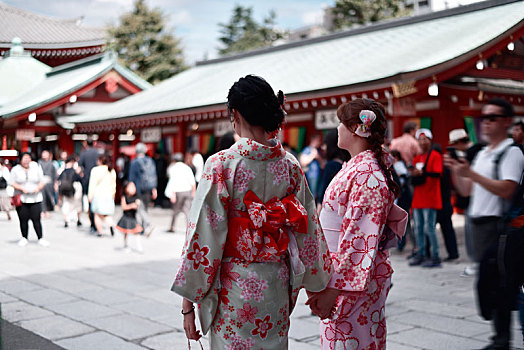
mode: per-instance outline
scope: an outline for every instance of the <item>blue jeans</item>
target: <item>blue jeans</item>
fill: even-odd
[[[426,208],[424,209],[413,209],[413,213],[415,221],[415,226],[417,246],[417,254],[424,257],[426,253],[426,241],[425,237],[427,236],[429,240],[431,252],[431,257],[435,259],[439,258],[439,251],[438,242],[436,234],[436,219],[437,209],[432,209]]]

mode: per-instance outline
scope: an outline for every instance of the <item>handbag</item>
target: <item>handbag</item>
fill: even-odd
[[[15,207],[20,207],[22,204],[21,198],[21,194],[19,192],[12,197],[11,198],[11,204]]]
[[[427,166],[428,161],[432,151],[432,148],[430,148],[423,167],[422,170],[422,174],[418,175],[415,175],[411,176],[411,184],[414,186],[418,186],[422,185],[426,182],[427,176],[426,168]]]

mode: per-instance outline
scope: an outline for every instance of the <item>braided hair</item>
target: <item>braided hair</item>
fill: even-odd
[[[282,108],[284,101],[284,95],[282,91],[278,91],[277,96],[270,85],[262,78],[254,75],[247,75],[233,84],[229,91],[227,99],[228,101],[227,105],[230,112],[234,109],[237,110],[248,123],[253,126],[259,126],[269,133],[273,132],[279,129],[284,120],[286,114]]]
[[[357,99],[341,104],[337,110],[337,117],[349,130],[352,126],[363,123],[358,116],[362,110],[370,110],[374,112],[376,116],[376,120],[371,124],[370,131],[371,135],[366,139],[374,155],[386,178],[389,190],[394,193],[395,197],[398,197],[400,193],[400,189],[398,185],[393,179],[391,169],[386,165],[385,158],[387,155],[382,146],[385,142],[386,130],[387,126],[385,116],[385,110],[383,105],[376,101],[371,99]]]

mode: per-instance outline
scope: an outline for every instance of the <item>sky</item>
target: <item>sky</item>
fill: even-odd
[[[246,7],[252,7],[255,19],[260,23],[273,9],[277,14],[276,23],[279,28],[288,29],[296,29],[307,25],[320,23],[324,6],[333,5],[336,0],[239,0],[235,1],[229,0],[146,0],[146,4],[150,7],[159,7],[168,18],[168,26],[176,37],[182,40],[186,62],[191,64],[206,57],[211,58],[217,58],[217,50],[220,46],[219,37],[219,23],[228,23],[236,3]],[[0,0],[9,5],[43,15],[60,18],[77,18],[83,16],[83,26],[101,26],[118,23],[119,16],[133,8],[134,0]]]
[[[252,7],[255,19],[260,23],[273,9],[276,13],[276,26],[282,29],[291,30],[314,24],[320,24],[322,20],[323,8],[334,5],[335,0],[207,0],[146,0],[147,6],[160,8],[167,17],[167,25],[169,29],[176,37],[181,39],[186,63],[191,64],[204,58],[217,58],[217,49],[221,46],[219,40],[219,23],[228,23],[236,3],[246,7]],[[118,23],[119,16],[131,10],[133,6],[134,0],[0,0],[7,4],[21,9],[48,16],[67,19],[83,17],[83,26],[103,26]],[[474,2],[479,0],[433,0],[435,9],[443,9],[447,6],[453,6]]]

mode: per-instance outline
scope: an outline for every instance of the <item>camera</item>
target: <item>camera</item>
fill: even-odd
[[[456,160],[459,158],[455,147],[447,147],[446,150],[450,157]]]

